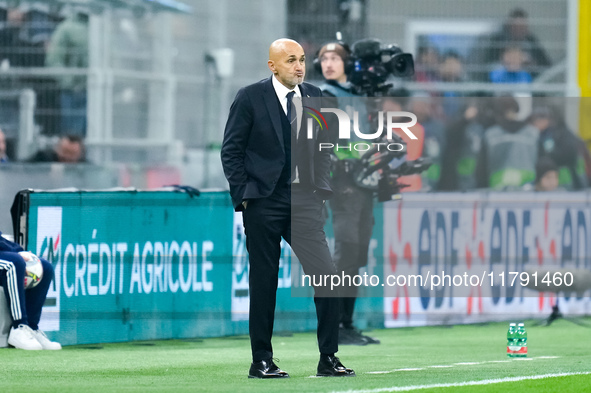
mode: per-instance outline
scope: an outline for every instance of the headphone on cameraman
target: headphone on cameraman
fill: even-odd
[[[342,41],[329,41],[331,42],[324,43],[317,52],[314,60],[313,61],[313,67],[318,73],[322,75],[321,60],[319,56],[320,52],[324,47],[328,47],[326,52],[336,52],[334,45],[338,45],[342,47],[346,53],[346,57],[344,60],[341,56],[344,64],[344,71],[347,76],[354,70],[355,63],[352,59],[352,52],[348,44]]]

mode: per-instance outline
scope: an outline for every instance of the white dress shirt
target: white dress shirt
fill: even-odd
[[[299,136],[299,133],[301,120],[302,108],[302,97],[299,85],[296,85],[294,89],[292,90],[289,89],[280,82],[274,74],[272,80],[273,86],[276,94],[279,100],[285,114],[287,115],[287,96],[291,91],[295,92],[292,102],[294,105],[296,111],[297,121],[297,132]],[[299,99],[294,99],[297,97]]]
[[[297,128],[297,136],[299,136],[302,114],[302,97],[299,85],[296,85],[294,89],[292,90],[289,89],[280,82],[274,74],[272,80],[273,87],[285,114],[287,115],[287,96],[291,91],[296,92],[292,98],[293,109],[294,107],[296,112]],[[293,179],[292,183],[299,183],[299,178],[298,169],[296,166],[295,173],[295,179]],[[299,99],[294,99],[297,97]]]

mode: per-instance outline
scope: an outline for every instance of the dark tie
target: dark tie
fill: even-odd
[[[287,117],[290,123],[290,126],[292,126],[292,132],[294,131],[293,124],[296,118],[296,113],[292,99],[295,94],[295,92],[294,91],[290,91],[287,95]]]
[[[291,137],[291,148],[294,149],[296,145],[297,141],[296,134],[296,130],[293,123],[296,117],[295,114],[295,110],[292,99],[296,92],[290,91],[287,95],[287,118],[290,123]],[[289,182],[290,184],[295,178],[296,173],[295,171],[296,163],[293,156],[290,160],[291,164],[291,176]],[[291,154],[293,150],[288,153],[291,157]]]

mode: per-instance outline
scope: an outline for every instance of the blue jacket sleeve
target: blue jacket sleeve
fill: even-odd
[[[1,231],[0,234],[0,252],[20,252],[25,250],[22,247],[16,243],[12,242],[8,240],[3,237]]]

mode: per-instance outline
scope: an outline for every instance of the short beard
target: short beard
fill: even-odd
[[[283,79],[278,79],[285,85],[290,84],[288,85],[293,85],[294,87],[302,83],[304,79],[304,77],[295,77],[295,76],[288,79],[287,78]]]
[[[298,85],[302,83],[304,79],[303,75],[302,77],[295,77],[289,82],[291,82],[295,85]]]

